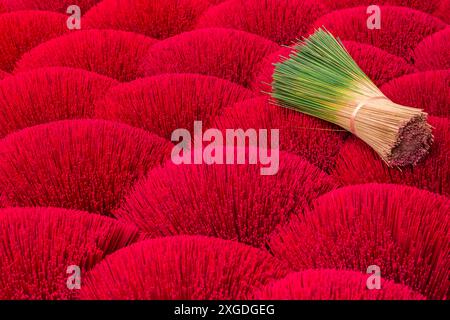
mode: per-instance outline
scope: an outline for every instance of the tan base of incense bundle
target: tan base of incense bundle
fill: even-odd
[[[427,154],[433,141],[432,128],[427,122],[427,114],[420,109],[400,105],[393,102],[387,98],[358,66],[348,53],[340,41],[327,31],[320,29],[311,36],[298,44],[290,57],[277,64],[273,75],[272,94],[275,103],[336,124],[356,135],[374,149],[389,166],[399,166],[414,165]]]

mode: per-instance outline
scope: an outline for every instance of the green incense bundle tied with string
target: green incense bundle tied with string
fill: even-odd
[[[351,132],[362,140],[375,150],[388,166],[399,166],[414,165],[428,153],[433,141],[432,128],[427,122],[427,114],[423,110],[396,104],[386,97],[359,67],[339,40],[326,30],[320,29],[313,34],[296,45],[290,56],[279,63],[275,64],[272,86],[272,95],[274,103],[335,124]]]

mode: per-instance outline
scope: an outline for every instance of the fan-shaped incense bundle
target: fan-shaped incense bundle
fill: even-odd
[[[359,67],[346,50],[342,43],[326,30],[319,29],[311,36],[298,44],[288,58],[276,65],[273,77],[272,93],[275,103],[336,124],[356,135],[374,149],[389,166],[402,166],[416,163],[427,154],[433,140],[431,126],[426,122],[427,114],[420,109],[399,105],[388,99]]]

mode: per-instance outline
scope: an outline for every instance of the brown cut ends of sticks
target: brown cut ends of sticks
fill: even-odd
[[[416,164],[428,153],[433,141],[432,128],[427,122],[427,114],[420,109],[396,104],[384,95],[379,89],[359,67],[339,40],[326,30],[321,28],[313,34],[296,45],[289,58],[285,58],[282,62],[275,64],[272,86],[272,93],[273,103],[334,123],[351,132],[373,148],[390,167],[399,167]]]

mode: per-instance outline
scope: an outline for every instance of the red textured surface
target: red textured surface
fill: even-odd
[[[132,0],[106,0],[101,2],[84,15],[83,19],[84,27],[95,29],[113,29],[136,32],[158,39],[164,39],[193,29],[200,15],[211,5],[209,0],[185,0],[181,1],[177,0],[152,1]]]
[[[9,75],[8,73],[1,70],[0,71],[0,80],[1,80]]]
[[[0,0],[0,7],[3,5],[6,11],[29,10],[44,10],[55,11],[63,13],[66,13],[67,8],[72,5],[78,5],[82,11],[82,13],[97,3],[102,1],[100,0],[79,0],[75,1],[71,0]]]
[[[0,270],[2,274],[0,278],[0,299],[74,299],[78,294],[79,290],[69,290],[66,284],[68,276],[66,272],[68,265],[78,265],[83,273],[90,269],[99,262],[107,255],[142,238],[134,227],[120,223],[112,219],[84,212],[54,208],[9,208],[0,210]]]
[[[357,272],[327,269],[320,269],[316,270],[309,270],[296,273],[292,273],[280,280],[276,280],[270,283],[255,293],[255,298],[263,300],[423,300],[426,298],[413,291],[409,287],[397,284],[391,281],[381,279],[381,289],[377,290],[368,290],[366,282],[368,275]]]
[[[215,119],[214,127],[219,129],[225,133],[226,129],[235,128],[241,128],[245,130],[252,129],[276,129],[280,130],[280,149],[300,156],[324,170],[329,172],[334,165],[336,157],[346,138],[348,133],[342,132],[340,128],[318,119],[290,110],[276,106],[270,103],[267,96],[243,101],[224,109],[223,114]]]
[[[377,86],[380,86],[388,81],[392,79],[415,71],[415,68],[400,57],[396,56],[376,47],[366,44],[350,41],[343,41],[344,44],[349,53],[359,66]]]
[[[107,214],[119,204],[119,202],[134,182],[153,167],[163,163],[170,153],[171,146],[169,142],[147,132],[118,123],[96,120],[66,120],[28,128],[8,136],[0,142],[0,187],[2,191],[0,198],[0,204],[4,206],[49,206],[76,209]]]
[[[98,299],[251,299],[258,297],[292,299],[394,299],[449,298],[449,217],[450,179],[449,44],[450,0],[439,0],[301,0],[0,0],[0,209],[0,233],[0,299],[79,299],[80,292],[66,289],[68,264],[82,266],[82,298]],[[430,154],[414,168],[389,169],[372,150],[350,134],[319,120],[268,103],[274,63],[291,51],[285,45],[323,25],[340,37],[357,63],[382,90],[396,102],[426,109],[436,138]],[[281,170],[273,176],[261,176],[261,165],[207,165],[177,166],[169,160],[173,144],[168,140],[175,129],[193,129],[194,120],[201,120],[205,129],[280,129]],[[365,290],[368,265],[380,265],[383,290]],[[366,7],[381,4],[381,30],[368,30]],[[81,6],[81,30],[67,30],[68,5]],[[271,254],[278,255],[302,273],[289,274]],[[133,242],[158,236],[165,236],[128,247]],[[137,236],[135,227],[148,233]],[[203,238],[204,234],[226,239]],[[394,184],[375,186],[373,182]],[[83,273],[94,267],[89,276]]]
[[[277,50],[279,46],[275,43],[256,35],[231,29],[213,28],[192,31],[162,41],[152,47],[143,62],[142,69],[145,75],[149,76],[164,73],[196,73],[220,77],[240,84],[244,86],[248,86],[252,78],[255,65],[261,61],[266,55]]]
[[[372,0],[320,0],[331,9],[336,9],[349,8],[363,5],[368,6],[376,4],[377,5],[389,5],[407,7],[425,12],[432,14],[439,10],[441,3],[448,1],[446,0],[426,0],[428,1],[420,0],[378,0],[375,2]]]
[[[270,93],[272,89],[271,86],[273,79],[272,75],[275,69],[275,63],[281,62],[283,58],[288,58],[292,50],[290,47],[283,47],[277,51],[271,53],[262,59],[259,64],[256,65],[254,69],[254,76],[250,84],[250,88],[259,94],[265,94]]]
[[[414,51],[414,55],[415,63],[416,67],[420,70],[427,70],[446,69],[450,68],[450,27],[447,28],[428,37],[418,44]]]
[[[395,102],[403,105],[421,108],[431,115],[442,117],[450,117],[450,70],[436,70],[417,73],[412,74],[397,78],[382,86],[381,89],[385,95]]]
[[[0,82],[0,124],[0,137],[24,128],[48,122],[67,119],[91,118],[94,114],[94,101],[105,95],[110,87],[119,84],[115,80],[98,74],[78,69],[56,67],[52,68],[43,68],[21,73],[10,77],[4,81]]]
[[[337,183],[327,175],[300,158],[282,153],[280,157],[280,168],[275,176],[263,176],[260,172],[260,165],[180,165],[168,164],[165,168],[152,170],[145,181],[137,184],[134,191],[129,195],[120,210],[115,211],[114,215],[136,225],[152,237],[186,234],[200,234],[234,240],[259,247],[264,245],[266,236],[280,223],[288,219],[291,214],[300,214],[317,197],[338,187]]]
[[[445,28],[446,24],[439,19],[423,12],[403,7],[380,6],[381,12],[381,29],[371,30],[367,28],[367,20],[369,16],[366,12],[367,6],[338,10],[325,15],[318,19],[314,24],[314,28],[325,26],[329,31],[342,40],[351,40],[373,45],[382,49],[392,54],[403,57],[410,60],[414,49],[417,44],[426,37],[436,32]]]
[[[157,42],[156,40],[145,36],[129,32],[105,30],[88,30],[86,31],[80,31],[48,41],[34,48],[25,54],[18,62],[15,71],[16,72],[45,67],[56,66],[61,66],[77,68],[95,72],[122,81],[131,81],[138,77],[138,71],[140,62],[147,52],[150,47]]]
[[[434,128],[434,142],[429,155],[424,158],[416,167],[394,168],[389,168],[386,165],[373,150],[356,138],[351,138],[341,149],[336,161],[336,165],[333,174],[342,184],[357,184],[374,182],[383,183],[392,183],[409,185],[428,190],[437,193],[450,196],[450,177],[449,173],[450,163],[450,120],[445,118],[430,117],[429,122]]]
[[[211,8],[202,15],[197,25],[197,28],[204,28],[219,27],[236,29],[245,31],[265,37],[277,43],[289,45],[295,40],[307,35],[308,28],[316,19],[327,12],[326,8],[322,5],[320,1],[312,0],[267,0],[263,1],[257,0],[229,0]]]
[[[314,210],[304,215],[297,216],[288,224],[274,232],[269,245],[275,256],[287,262],[293,270],[300,270],[315,268],[329,268],[358,270],[364,273],[370,264],[379,266],[383,277],[406,285],[430,298],[439,299],[448,297],[448,278],[450,274],[448,257],[449,243],[449,222],[450,202],[448,198],[417,189],[402,186],[370,184],[345,188],[332,192],[316,200]]]
[[[253,96],[252,92],[241,86],[219,78],[194,74],[165,74],[141,79],[112,88],[103,99],[97,102],[95,106],[97,117],[123,122],[155,133],[169,140],[174,129],[183,128],[193,131],[193,124],[195,120],[202,121],[203,128],[207,129],[210,125],[212,119],[221,112],[223,108],[236,102]]]
[[[69,31],[66,26],[66,16],[58,13],[41,11],[21,11],[0,15],[0,69],[10,72],[14,69],[16,63],[20,58],[24,54],[36,46],[46,41],[59,36]]]
[[[434,14],[435,15],[448,24],[450,23],[450,1],[446,0],[441,0],[440,3],[439,7],[437,9]]]
[[[271,280],[283,277],[286,273],[284,266],[266,252],[234,242],[211,238],[179,236],[163,238],[141,242],[117,252],[106,259],[89,273],[81,294],[81,299],[187,299],[197,300],[202,299],[213,300],[246,299],[254,289],[267,283]]]

